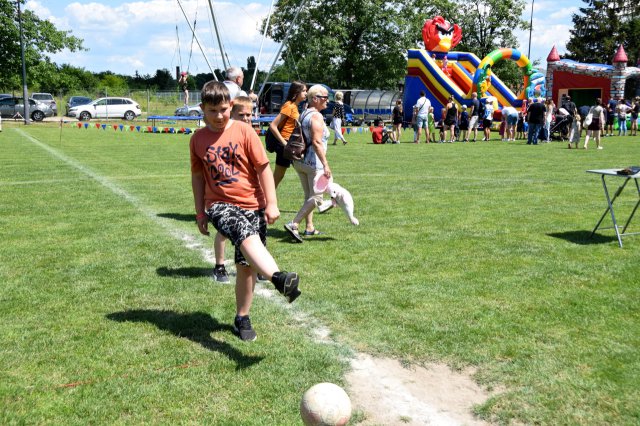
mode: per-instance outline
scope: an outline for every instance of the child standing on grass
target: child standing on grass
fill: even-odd
[[[445,122],[444,124],[446,113],[446,108],[442,108],[441,111],[441,115],[440,119],[435,126],[439,129],[439,133],[440,137],[439,143],[444,143],[445,141]]]
[[[436,133],[435,129],[436,129],[434,113],[434,109],[435,108],[431,107],[429,109],[429,113],[428,117],[429,123],[430,141],[435,143],[436,141]]]
[[[517,131],[516,139],[521,140],[519,139],[524,139],[525,132],[524,125],[524,116],[521,110],[519,113],[518,111],[518,121],[516,127],[516,133]]]
[[[226,238],[219,232],[217,232],[214,241],[215,265],[213,272],[213,277],[215,281],[226,283],[230,281],[228,274],[224,265],[224,255]],[[251,125],[253,102],[249,97],[239,96],[232,101],[232,107],[230,116],[232,120],[241,121]]]
[[[222,82],[210,81],[204,85],[201,95],[201,104],[206,126],[194,133],[190,141],[190,156],[193,192],[195,205],[197,226],[202,234],[209,235],[208,228],[209,221],[225,237],[231,240],[235,247],[235,262],[237,270],[235,291],[236,299],[236,315],[234,321],[234,330],[242,340],[252,341],[257,338],[249,317],[257,275],[256,271],[271,279],[276,289],[292,303],[301,293],[298,288],[299,278],[295,272],[280,271],[275,261],[265,246],[267,223],[272,224],[280,217],[272,174],[263,145],[253,128],[247,124],[230,119],[231,107],[230,92]]]

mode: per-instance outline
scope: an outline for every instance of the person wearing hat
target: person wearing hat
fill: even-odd
[[[180,88],[184,95],[184,106],[188,105],[188,73],[183,71],[182,73],[181,71],[180,77],[178,81],[178,84]]]

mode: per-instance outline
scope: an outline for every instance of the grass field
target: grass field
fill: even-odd
[[[350,133],[348,146],[330,147],[328,156],[336,181],[352,192],[361,226],[353,227],[339,210],[315,218],[322,235],[294,245],[281,226],[294,216],[302,201],[298,178],[291,169],[278,191],[281,218],[269,231],[269,248],[282,268],[300,272],[303,295],[290,306],[267,285],[253,304],[252,318],[259,340],[246,344],[231,333],[235,304],[232,286],[213,282],[204,252],[213,242],[196,231],[188,161],[188,136],[34,125],[27,127],[4,122],[0,138],[0,283],[0,424],[177,424],[299,425],[298,403],[303,391],[320,380],[343,384],[349,358],[358,352],[395,358],[411,366],[440,361],[454,368],[476,367],[475,380],[486,388],[501,390],[475,410],[478,417],[497,424],[638,424],[640,420],[640,361],[639,266],[640,236],[626,238],[621,250],[611,229],[600,231],[592,240],[587,237],[607,205],[599,178],[584,170],[640,165],[640,138],[604,138],[604,150],[569,150],[561,142],[529,147],[521,142],[413,145],[408,131],[400,145],[371,146],[368,134]],[[638,199],[631,186],[618,200],[617,216],[626,218]],[[330,329],[331,343],[321,342],[313,332],[321,325]],[[353,424],[366,418],[366,413],[356,413]]]

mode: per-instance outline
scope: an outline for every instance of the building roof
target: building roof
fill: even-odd
[[[621,43],[613,59],[613,63],[618,63],[616,62],[625,63],[628,61],[628,58],[622,44]]]

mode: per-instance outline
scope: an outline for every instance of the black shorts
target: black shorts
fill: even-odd
[[[492,119],[483,119],[483,128],[490,128],[492,124]]]
[[[286,168],[290,167],[292,163],[291,160],[286,159],[283,154],[284,150],[284,146],[280,143],[276,143],[275,145],[276,161],[275,160],[276,165]]]
[[[232,204],[226,203],[214,203],[205,212],[209,220],[213,225],[223,236],[231,241],[235,248],[235,252],[234,259],[235,263],[245,266],[250,266],[244,257],[240,250],[240,246],[245,239],[253,235],[259,235],[262,242],[266,247],[266,237],[267,225],[263,209],[253,211],[244,209]]]
[[[613,125],[614,123],[614,114],[609,114],[607,115],[606,124],[609,125]]]

